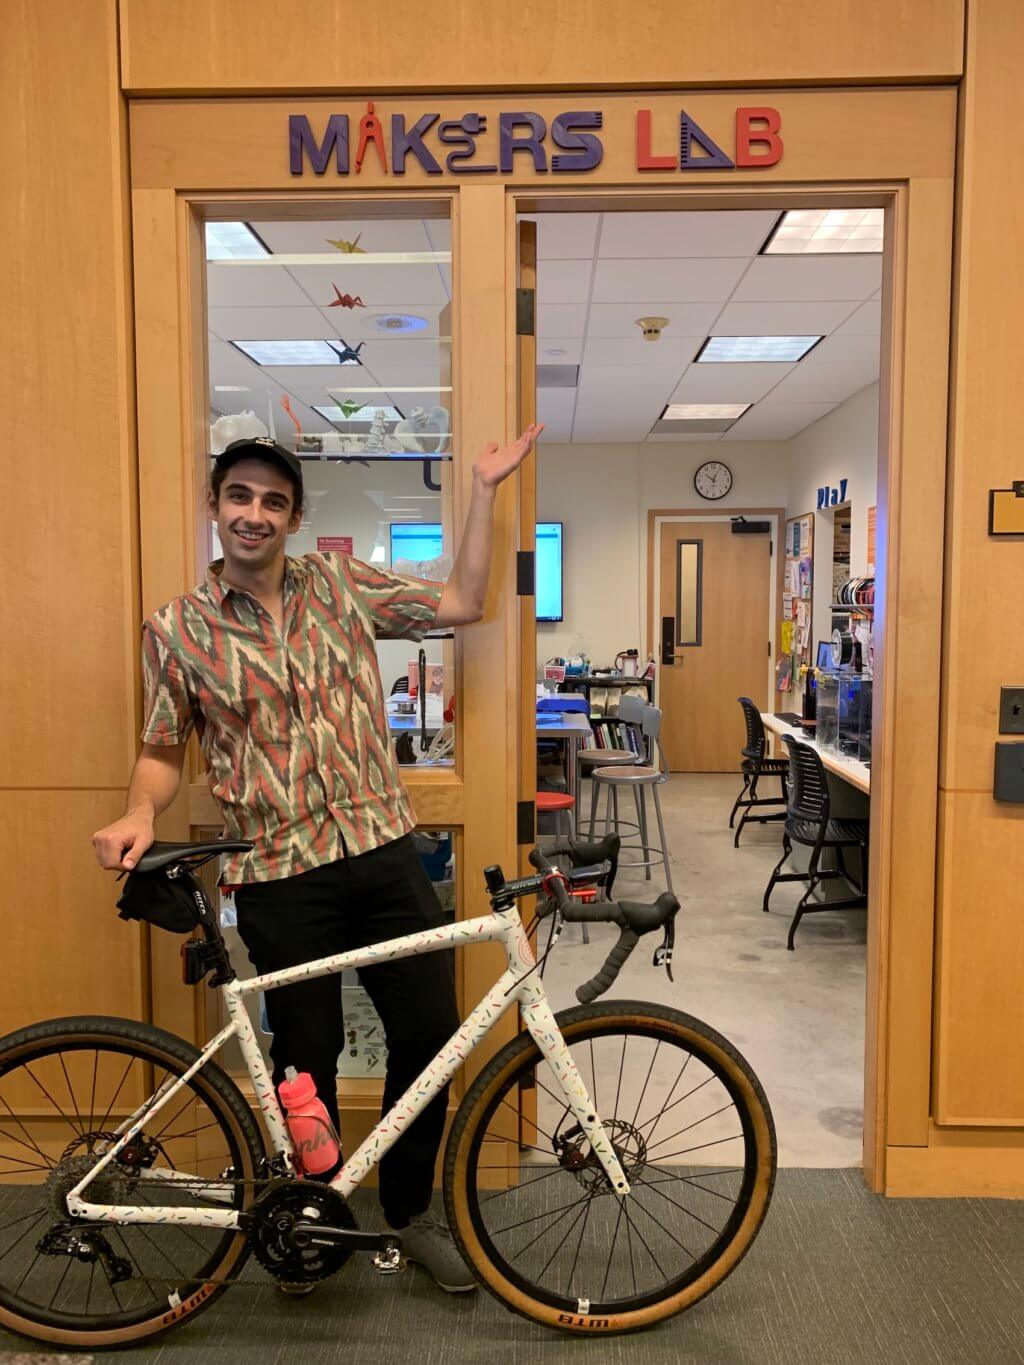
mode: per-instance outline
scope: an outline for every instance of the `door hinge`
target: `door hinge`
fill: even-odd
[[[520,336],[535,336],[535,291],[530,288],[516,288],[516,334]]]
[[[516,588],[517,596],[535,596],[535,551],[517,551],[516,572]]]
[[[522,845],[528,844],[533,845],[535,841],[535,805],[533,801],[519,801],[517,805],[517,844]]]

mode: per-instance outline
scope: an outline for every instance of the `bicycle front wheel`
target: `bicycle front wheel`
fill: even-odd
[[[683,1310],[717,1287],[750,1248],[768,1209],[776,1171],[775,1131],[768,1103],[753,1070],[727,1040],[703,1023],[669,1007],[624,1001],[571,1009],[556,1017],[632,1188],[624,1197],[613,1191],[547,1064],[529,1034],[522,1034],[496,1055],[466,1094],[453,1126],[445,1162],[445,1195],[450,1228],[480,1283],[515,1312],[551,1327],[583,1334],[624,1332],[649,1326]]]
[[[196,1315],[217,1297],[244,1264],[249,1251],[245,1232],[196,1225],[88,1223],[68,1216],[66,1198],[150,1096],[178,1080],[200,1056],[193,1045],[154,1027],[116,1018],[76,1017],[41,1023],[0,1039],[0,1327],[55,1345],[94,1348],[127,1345],[145,1340]],[[177,1210],[242,1209],[253,1199],[253,1183],[262,1173],[263,1143],[243,1098],[229,1076],[209,1062],[191,1077],[93,1182],[86,1197],[100,1204],[173,1206]]]

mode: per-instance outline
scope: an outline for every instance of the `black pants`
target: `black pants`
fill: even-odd
[[[409,834],[380,848],[288,878],[240,887],[235,895],[239,932],[257,972],[262,974],[440,925],[445,917]],[[359,976],[383,1022],[388,1053],[383,1110],[391,1106],[459,1026],[451,949],[364,968]],[[278,988],[266,994],[276,1086],[289,1065],[311,1073],[322,1101],[337,1124],[336,1067],[344,1042],[340,977],[336,974]],[[444,1128],[447,1094],[445,1090],[423,1111],[379,1164],[380,1199],[387,1222],[397,1229],[426,1210],[431,1200],[435,1163]]]

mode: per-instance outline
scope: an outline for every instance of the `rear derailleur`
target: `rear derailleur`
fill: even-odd
[[[41,1237],[36,1249],[40,1255],[67,1256],[86,1263],[100,1262],[111,1284],[123,1282],[131,1277],[132,1269],[130,1261],[114,1253],[105,1235],[98,1227],[69,1222],[62,1222],[54,1225]]]

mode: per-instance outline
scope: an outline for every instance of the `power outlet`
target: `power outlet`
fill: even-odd
[[[1002,687],[1000,695],[999,734],[1024,734],[1024,687]]]

